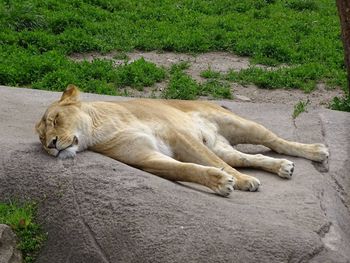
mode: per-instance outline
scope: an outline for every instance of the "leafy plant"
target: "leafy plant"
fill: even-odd
[[[330,106],[330,108],[334,110],[345,111],[350,112],[350,96],[348,95],[341,98],[335,97],[331,103]]]
[[[231,89],[229,84],[225,82],[223,82],[216,80],[210,80],[200,86],[200,95],[208,96],[212,96],[215,98],[219,98],[232,99]]]
[[[308,99],[306,102],[302,101],[300,101],[295,105],[294,106],[294,110],[292,115],[293,119],[296,119],[301,113],[306,112],[307,112],[307,106],[310,102]]]
[[[291,0],[286,3],[286,6],[292,9],[299,11],[304,11],[306,10],[315,11],[318,9],[318,5],[316,1],[314,0]]]
[[[41,247],[46,239],[46,234],[44,234],[42,230],[40,225],[35,222],[36,208],[36,204],[34,203],[18,204],[20,203],[0,203],[0,223],[9,225],[15,232],[19,240],[18,248],[21,250],[23,257],[25,263],[30,263],[34,262],[37,255]]]
[[[150,86],[157,82],[158,82],[164,79],[166,75],[165,70],[161,68],[159,68],[154,64],[150,62],[144,61],[146,59],[142,58],[131,63],[121,67],[117,68],[115,78],[116,85],[120,87],[126,86],[130,86],[139,89],[137,90],[142,90],[144,86]]]
[[[316,84],[317,76],[319,74],[331,74],[328,70],[321,65],[316,65],[316,64],[311,67],[308,65],[303,65],[292,67],[287,68],[283,67],[276,70],[269,70],[256,67],[252,67],[248,69],[242,70],[240,72],[232,71],[227,74],[226,79],[231,81],[235,81],[244,84],[252,83],[256,85],[261,88],[271,89],[280,88],[292,88],[301,89],[307,92],[309,92],[313,90]]]
[[[183,71],[189,68],[190,67],[190,63],[187,61],[181,61],[183,62],[176,63],[171,66],[170,70],[170,74],[173,74],[180,71]]]
[[[207,96],[215,98],[225,98],[229,99],[233,97],[232,96],[230,86],[228,83],[219,81],[214,79],[209,79],[205,84],[200,84],[185,73],[184,70],[188,68],[189,64],[186,62],[180,62],[179,64],[175,64],[171,67],[170,72],[171,75],[169,84],[167,88],[163,94],[163,97],[169,99],[179,99],[192,100],[198,98],[198,96]]]
[[[76,62],[70,61],[65,63],[65,67],[54,70],[47,74],[41,79],[33,84],[33,88],[51,90],[57,90],[61,91],[65,89],[67,85],[72,83],[76,85],[85,92],[113,95],[121,94],[118,90],[125,86],[130,86],[142,90],[143,86],[150,86],[159,81],[165,78],[165,70],[156,66],[155,64],[148,62],[142,58],[132,63],[115,67],[111,60],[96,59],[91,62],[86,61],[80,62]]]
[[[128,61],[129,59],[128,55],[124,52],[120,52],[116,53],[113,57],[113,59],[117,60],[121,60]]]
[[[199,84],[189,76],[181,71],[176,71],[178,72],[173,73],[170,79],[169,85],[163,94],[163,97],[169,99],[176,99],[193,100],[197,98],[198,96],[198,92],[200,88]]]
[[[221,76],[220,72],[218,72],[214,71],[209,68],[209,69],[206,70],[201,72],[200,76],[204,78],[211,79],[216,79],[220,77]]]

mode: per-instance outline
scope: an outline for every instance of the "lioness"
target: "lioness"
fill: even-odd
[[[328,151],[324,144],[303,144],[284,140],[257,123],[244,119],[223,108],[218,105],[203,101],[159,100],[140,99],[118,102],[82,102],[78,99],[79,91],[75,86],[69,85],[59,101],[52,103],[35,127],[44,148],[50,155],[61,158],[74,157],[77,152],[87,149],[103,154],[122,162],[173,181],[194,182],[208,187],[220,195],[227,196],[235,189],[247,191],[256,191],[260,184],[259,179],[241,173],[232,167],[255,167],[274,173],[283,178],[291,178],[294,170],[294,165],[290,160],[271,158],[260,154],[254,155],[242,153],[234,149],[231,145],[244,143],[264,145],[279,153],[301,157],[320,162],[328,158]]]

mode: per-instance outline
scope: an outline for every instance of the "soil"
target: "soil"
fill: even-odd
[[[142,57],[146,60],[154,63],[159,66],[170,68],[173,64],[186,61],[190,63],[190,67],[186,71],[190,76],[200,82],[206,81],[199,75],[203,71],[209,69],[223,73],[233,70],[238,71],[249,68],[251,64],[248,57],[242,57],[226,52],[212,52],[196,55],[185,54],[169,52],[158,52],[154,51],[148,52],[134,51],[125,54],[129,63]],[[294,105],[301,101],[309,101],[308,108],[316,108],[318,107],[327,108],[331,100],[336,96],[341,97],[344,93],[341,88],[329,88],[323,83],[318,83],[314,91],[310,93],[306,93],[302,90],[288,89],[276,89],[272,90],[259,88],[253,85],[241,85],[237,83],[231,83],[232,91],[234,96],[233,100],[243,102],[270,103],[280,103],[290,105]],[[149,97],[154,98],[159,97],[167,85],[167,81],[158,83],[152,87],[147,87],[142,91],[138,91],[131,88],[124,88],[125,95],[135,97]],[[103,54],[95,53],[77,54],[72,54],[70,58],[77,61],[87,60],[91,61],[95,59],[109,59],[114,61],[115,65],[125,64],[125,60],[114,58],[121,54],[114,52]],[[263,65],[253,65],[270,70],[276,70],[278,67],[267,67]],[[207,96],[200,99],[210,99]],[[279,67],[285,67],[287,65],[283,65]]]

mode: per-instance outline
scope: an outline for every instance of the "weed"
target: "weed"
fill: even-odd
[[[113,57],[113,59],[118,60],[130,61],[129,60],[130,58],[128,56],[125,52],[120,52],[116,53]]]
[[[190,63],[187,61],[183,61],[172,65],[170,69],[170,74],[174,74],[176,72],[182,71],[188,69],[190,67]]]
[[[214,79],[215,80],[209,80],[205,83],[201,85],[200,90],[200,95],[208,96],[212,96],[215,98],[219,98],[232,99],[231,89],[229,84],[224,82],[219,81]]]
[[[7,10],[2,9],[3,20],[7,21],[6,26],[17,32],[26,30],[29,31],[37,29],[46,28],[46,22],[45,18],[36,8],[34,4],[29,2],[22,3],[14,3],[6,8]]]
[[[93,92],[102,94],[117,95],[117,90],[113,82],[117,74],[117,70],[113,66],[112,62],[108,60],[95,60],[92,62],[84,61],[79,63],[70,61],[66,62],[64,68],[59,68],[47,74],[38,81],[33,84],[33,88],[51,90],[56,90],[61,91],[65,89],[67,85],[73,83],[77,85],[85,92]]]
[[[215,79],[219,78],[221,74],[219,73],[221,72],[218,72],[214,71],[209,68],[209,69],[206,70],[201,72],[200,76],[204,78],[211,79]]]
[[[165,70],[161,68],[159,68],[154,64],[150,62],[145,61],[143,57],[140,59],[135,61],[129,64],[120,67],[116,69],[116,76],[115,81],[117,86],[121,87],[126,86],[130,86],[139,90],[143,90],[143,86],[150,86],[157,82],[158,82],[164,79],[166,75]]]
[[[213,79],[208,80],[206,83],[202,84],[198,83],[183,71],[189,67],[189,65],[187,62],[182,62],[173,65],[170,70],[171,75],[169,84],[167,88],[164,92],[162,97],[169,99],[180,99],[191,100],[195,99],[199,96],[207,96],[215,98],[225,98],[229,99],[232,98],[231,90],[229,84]]]
[[[287,1],[286,6],[292,9],[299,11],[307,11],[305,10],[316,11],[318,8],[318,3],[314,0],[289,0],[291,1]]]
[[[65,62],[65,68],[59,68],[47,74],[38,81],[33,84],[33,88],[40,89],[63,91],[67,86],[67,85],[73,83],[78,86],[85,92],[113,95],[123,95],[119,91],[122,87],[129,86],[142,90],[143,86],[150,86],[159,81],[165,78],[165,70],[156,66],[154,63],[147,62],[142,58],[129,64],[116,67],[113,66],[113,62],[109,60],[96,59],[91,62],[86,61],[80,62],[75,62],[71,61]]]
[[[336,110],[342,111],[346,111],[350,112],[350,96],[348,95],[341,98],[335,97],[331,103],[330,106],[331,109]]]
[[[46,235],[42,231],[41,226],[35,222],[36,208],[35,203],[20,204],[14,203],[7,203],[9,204],[0,203],[0,223],[6,224],[10,226],[15,232],[19,240],[18,248],[21,250],[23,257],[25,263],[30,263],[34,262],[37,255],[41,247],[46,239]]]
[[[176,99],[193,100],[197,98],[198,96],[198,92],[200,88],[199,84],[189,76],[186,74],[180,71],[176,71],[176,72],[172,74],[169,84],[167,88],[163,94],[163,97],[167,99]]]
[[[310,102],[308,99],[306,102],[302,101],[300,101],[295,105],[294,106],[294,110],[292,115],[293,119],[296,119],[301,113],[306,112],[307,112],[307,106]]]
[[[256,67],[252,67],[248,69],[242,70],[240,72],[232,71],[227,74],[226,77],[227,80],[234,81],[243,84],[253,83],[254,84],[261,88],[269,89],[282,88],[292,88],[301,89],[307,92],[311,92],[316,84],[317,76],[318,74],[322,74],[326,75],[331,74],[328,69],[324,68],[323,65],[315,65],[309,66],[311,65],[302,65],[293,67],[285,68],[280,68],[276,70],[268,70]]]

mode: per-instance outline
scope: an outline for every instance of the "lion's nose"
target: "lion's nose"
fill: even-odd
[[[56,148],[57,139],[59,139],[56,137],[58,136],[54,137],[48,145],[48,148]]]

